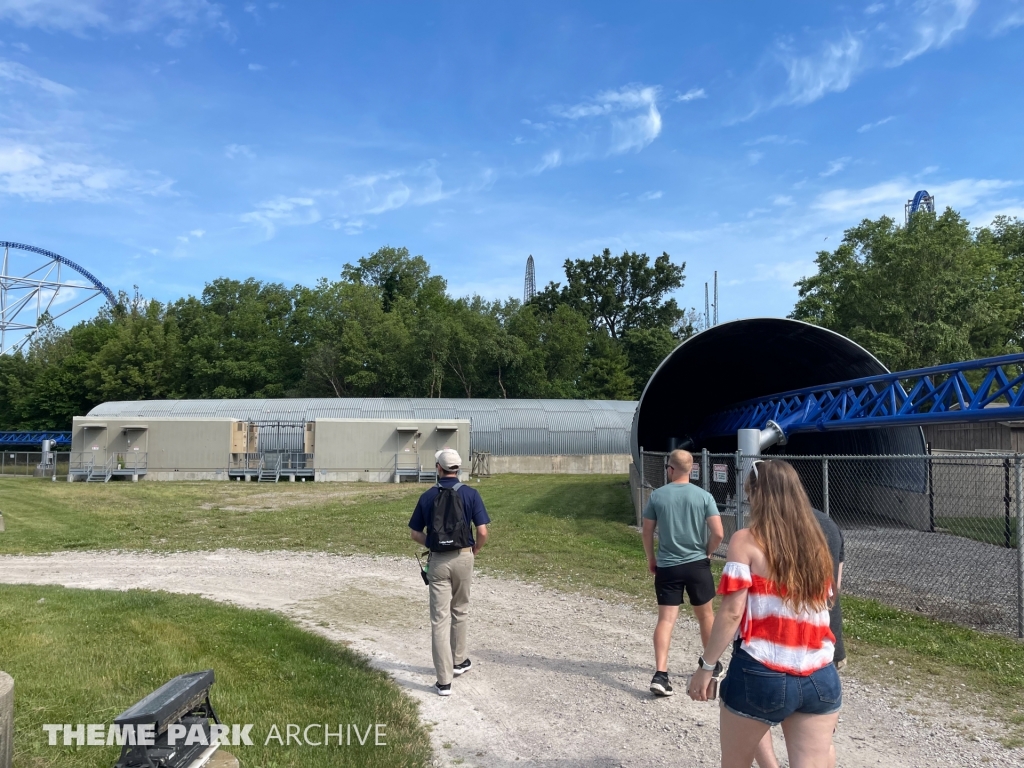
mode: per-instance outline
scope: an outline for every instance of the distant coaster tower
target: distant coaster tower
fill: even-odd
[[[531,302],[536,295],[535,268],[533,256],[529,255],[526,266],[524,289],[524,304]]]
[[[0,268],[0,354],[10,354],[24,347],[36,332],[45,317],[55,321],[101,295],[113,306],[117,304],[114,294],[87,270],[63,256],[34,246],[0,240],[3,256]],[[68,269],[85,279],[64,279]]]
[[[909,223],[912,216],[919,211],[935,213],[935,198],[925,190],[921,190],[916,193],[914,197],[905,204],[905,223]]]

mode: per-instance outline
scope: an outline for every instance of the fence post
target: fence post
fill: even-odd
[[[1004,466],[1004,545],[1007,549],[1012,547],[1011,514],[1010,509],[1011,498],[1010,493],[1010,462],[1009,458],[1004,458],[1003,462]]]
[[[1016,454],[1015,459],[1016,480],[1015,487],[1016,494],[1015,507],[1017,518],[1017,553],[1018,581],[1017,585],[1018,631],[1018,638],[1024,638],[1024,467],[1021,454]]]
[[[709,464],[709,455],[706,448],[702,448],[701,457],[702,486],[705,491],[710,491]]]
[[[934,488],[933,483],[933,459],[931,443],[929,441],[926,445],[926,451],[928,455],[927,462],[927,474],[929,505],[929,532],[935,532]]]
[[[823,484],[822,499],[823,510],[822,511],[826,517],[830,517],[829,488],[828,458],[824,456],[822,467],[822,480]]]
[[[745,527],[744,521],[743,502],[743,497],[744,493],[743,486],[743,478],[742,455],[741,451],[737,450],[735,456],[735,471],[736,487],[735,500],[736,508],[735,512],[736,524],[736,531]]]

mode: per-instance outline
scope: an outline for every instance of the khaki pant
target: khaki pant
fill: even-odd
[[[429,557],[428,575],[432,632],[432,654],[438,683],[442,685],[451,684],[453,676],[453,665],[465,661],[467,654],[468,611],[474,559],[471,549],[467,548],[462,550],[449,552],[432,552]]]

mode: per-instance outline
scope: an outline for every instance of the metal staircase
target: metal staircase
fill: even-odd
[[[261,483],[268,482],[277,483],[281,477],[282,454],[268,454],[263,456],[259,467],[257,480]]]
[[[109,482],[113,474],[114,462],[115,456],[111,455],[105,463],[102,469],[97,469],[94,463],[90,464],[86,477],[86,482]]]

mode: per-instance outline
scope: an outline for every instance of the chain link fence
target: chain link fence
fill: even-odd
[[[1019,544],[1024,536],[1024,492],[1024,454],[934,454],[919,456],[770,456],[790,462],[801,477],[813,505],[830,516],[843,531],[845,542],[843,591],[910,611],[983,630],[1024,637],[1024,551]],[[730,534],[746,524],[749,508],[743,501],[742,479],[754,456],[696,453],[692,480],[716,497],[727,539],[717,554],[724,556]],[[651,492],[667,482],[665,474],[666,453],[641,451],[642,473],[635,467],[632,478],[637,520]]]
[[[0,455],[0,476],[52,477],[55,473],[59,479],[66,479],[68,472],[70,454],[66,452],[49,452],[47,464],[43,464],[43,453],[39,451],[29,452],[4,450]]]

